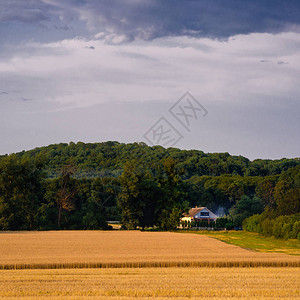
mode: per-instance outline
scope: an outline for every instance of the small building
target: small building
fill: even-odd
[[[215,222],[218,217],[207,208],[205,207],[197,207],[193,208],[190,209],[188,214],[184,214],[182,218],[181,217],[181,222],[187,221],[188,222],[197,221],[206,220],[209,222]]]

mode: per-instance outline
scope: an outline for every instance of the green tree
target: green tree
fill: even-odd
[[[107,217],[111,217],[110,212],[111,214],[112,208],[116,208],[116,197],[118,190],[116,187],[117,180],[113,178],[97,178],[92,181],[90,189],[90,196],[87,202],[83,207],[83,216],[82,223],[84,229],[108,229]],[[118,215],[115,209],[115,213],[110,220],[118,220]]]
[[[275,187],[274,192],[274,199],[277,206],[276,210],[279,215],[288,215],[295,214],[300,212],[300,166],[289,169],[287,172],[286,172],[281,175],[279,180]]]
[[[57,225],[59,229],[61,226],[61,218],[63,210],[66,211],[71,211],[75,209],[74,200],[73,202],[76,191],[76,188],[74,182],[71,177],[74,173],[75,172],[74,167],[72,164],[68,164],[63,167],[61,171],[61,177],[59,178],[60,186],[59,190],[57,192],[56,196],[56,200],[58,212]]]
[[[37,227],[37,219],[39,202],[42,195],[42,187],[45,175],[42,169],[43,165],[42,159],[38,157],[36,159],[20,158],[13,154],[0,161],[0,228],[3,230],[8,230],[27,229],[31,230]]]
[[[243,222],[243,229],[252,232],[261,232],[261,222],[262,218],[259,214],[255,214],[250,217],[246,218]]]
[[[59,179],[55,178],[57,179],[51,179],[46,181],[44,185],[44,195],[39,208],[39,226],[38,228],[42,230],[46,230],[57,229],[57,211],[58,211],[56,202],[57,192],[60,188],[60,184]]]
[[[141,179],[141,174],[137,175],[136,167],[134,162],[127,162],[125,165],[124,171],[120,177],[121,188],[121,192],[120,192],[118,201],[118,205],[121,211],[121,221],[123,228],[128,229],[136,229],[140,225],[140,221],[143,215],[143,210],[144,204],[140,196],[139,183]]]
[[[160,211],[159,212],[158,206],[159,198],[160,200],[163,196],[162,190],[160,188],[158,183],[155,179],[150,176],[148,176],[141,181],[139,185],[140,196],[143,202],[143,206],[142,208],[143,212],[142,216],[140,220],[140,226],[143,228],[148,227],[152,227],[157,223]]]
[[[259,198],[255,196],[252,198],[248,196],[244,195],[243,195],[239,201],[229,210],[231,220],[233,221],[234,226],[241,226],[243,221],[243,220],[255,214],[261,213],[263,210],[263,206],[260,198]]]
[[[158,223],[160,227],[164,230],[171,230],[175,229],[179,225],[182,214],[186,209],[185,194],[180,190],[180,186],[182,183],[179,172],[184,173],[183,171],[177,171],[175,167],[176,163],[172,157],[167,159],[163,160],[163,173],[161,173],[158,179],[163,195],[158,204],[158,207],[161,213],[160,214]]]
[[[256,187],[256,195],[262,199],[264,206],[274,207],[275,205],[274,197],[273,195],[276,184],[277,178],[277,176],[267,176],[269,177],[265,177],[261,180],[259,182]]]
[[[161,219],[161,223],[160,225],[163,230],[175,230],[180,224],[180,219],[182,215],[182,209],[180,206],[176,205],[175,204],[172,208],[171,213],[170,211],[165,209],[165,210],[162,211]]]

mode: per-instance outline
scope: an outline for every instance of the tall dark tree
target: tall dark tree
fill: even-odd
[[[169,158],[162,161],[163,165],[163,173],[161,173],[158,179],[162,190],[163,196],[158,204],[160,211],[159,222],[159,226],[164,230],[169,230],[176,229],[180,222],[180,218],[183,212],[181,205],[184,201],[183,193],[179,189],[179,185],[181,184],[180,173],[182,171],[177,171],[175,167],[176,166],[176,162],[173,158]]]
[[[275,205],[274,195],[273,195],[277,180],[278,179],[277,176],[267,176],[269,177],[265,177],[261,180],[259,182],[256,187],[256,192],[257,196],[261,198],[263,202],[264,206],[267,206],[274,209]]]
[[[124,171],[120,177],[121,189],[119,196],[118,203],[121,213],[121,221],[124,229],[136,229],[140,225],[140,221],[143,215],[143,208],[144,204],[140,196],[139,185],[141,175],[137,174],[135,162],[131,161],[126,163],[125,166]]]
[[[59,229],[61,225],[61,218],[63,210],[68,211],[74,210],[75,207],[73,199],[74,200],[76,189],[71,177],[74,174],[75,170],[73,164],[64,165],[61,171],[61,176],[59,179],[60,183],[60,187],[58,191],[57,190],[56,201],[58,210],[58,214],[57,225]]]
[[[116,200],[119,189],[118,180],[114,178],[98,178],[93,180],[90,189],[90,196],[82,209],[84,214],[82,222],[84,229],[107,229],[108,227],[107,220],[118,220],[118,213],[116,205]]]
[[[143,202],[143,212],[142,216],[140,220],[140,226],[143,228],[148,227],[152,227],[157,224],[159,215],[158,206],[159,200],[163,198],[163,194],[161,189],[160,188],[158,183],[155,179],[150,176],[150,177],[145,178],[140,182],[139,186],[140,196]]]

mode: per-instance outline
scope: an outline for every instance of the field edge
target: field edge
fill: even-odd
[[[270,261],[218,261],[214,262],[210,261],[193,261],[189,262],[126,262],[86,263],[54,263],[46,264],[48,263],[34,264],[0,264],[0,270],[10,270],[33,269],[63,269],[106,268],[175,268],[189,267],[194,268],[242,268],[273,267],[300,267],[300,262]]]

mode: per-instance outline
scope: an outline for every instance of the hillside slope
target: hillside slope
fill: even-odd
[[[204,175],[213,176],[217,176],[225,174],[247,176],[264,176],[280,174],[290,168],[300,164],[299,158],[292,159],[268,160],[262,160],[260,159],[252,161],[242,156],[233,156],[227,153],[207,153],[197,150],[181,150],[177,148],[164,148],[160,146],[156,146],[150,147],[143,143],[136,143],[126,144],[113,141],[99,143],[86,143],[80,142],[76,143],[70,142],[69,144],[65,143],[55,144],[17,153],[17,156],[33,158],[38,156],[43,157],[47,166],[47,173],[50,178],[57,177],[63,165],[71,163],[77,168],[76,177],[81,178],[85,177],[89,178],[100,177],[116,177],[120,175],[127,160],[136,160],[140,166],[149,169],[154,169],[154,165],[159,163],[162,159],[170,157],[174,158],[177,163],[177,168],[184,170],[183,178],[186,179],[195,175],[200,176]]]

